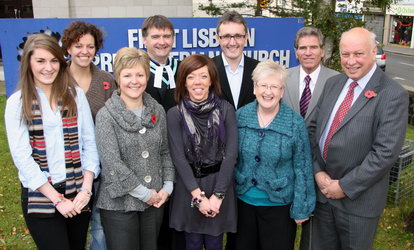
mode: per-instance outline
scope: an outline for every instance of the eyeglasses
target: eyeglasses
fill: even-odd
[[[270,91],[275,91],[279,89],[281,89],[284,87],[277,85],[272,85],[260,84],[256,84],[257,88],[261,91],[266,91],[268,89],[272,90]]]
[[[244,39],[246,35],[247,34],[237,34],[233,35],[228,34],[221,36],[218,37],[222,40],[226,42],[229,42],[233,37],[236,41],[240,41]]]

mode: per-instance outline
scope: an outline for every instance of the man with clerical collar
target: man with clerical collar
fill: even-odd
[[[178,69],[178,60],[171,57],[169,55],[171,51],[175,36],[174,28],[172,22],[167,17],[160,15],[155,15],[147,18],[142,25],[142,32],[143,42],[147,49],[147,52],[150,59],[150,76],[147,85],[146,91],[164,107],[165,111],[176,105],[174,98],[175,80],[175,76]]]
[[[222,91],[222,98],[226,100],[237,109],[255,100],[255,97],[253,93],[253,84],[251,76],[254,69],[258,63],[258,61],[248,57],[243,54],[243,50],[247,42],[248,36],[247,24],[243,17],[236,11],[230,11],[223,14],[218,23],[217,28],[217,39],[222,50],[221,54],[213,58],[214,61],[219,71]]]
[[[174,42],[175,36],[174,28],[172,22],[166,17],[162,15],[155,15],[147,18],[144,22],[141,28],[142,32],[143,42],[146,48],[150,61],[150,76],[147,83],[146,92],[150,94],[157,102],[161,104],[166,112],[172,107],[176,105],[174,97],[175,83],[175,79],[179,63],[177,59],[173,59],[170,55]],[[185,241],[184,234],[173,229],[169,228],[169,202],[166,201],[164,211],[164,216],[158,240],[158,250],[178,250],[185,249]]]

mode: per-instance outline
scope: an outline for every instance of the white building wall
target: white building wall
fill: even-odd
[[[164,15],[168,17],[193,17],[193,4],[192,0],[32,0],[33,6],[34,18],[96,18],[115,17],[119,18],[126,17],[146,17],[158,14]]]

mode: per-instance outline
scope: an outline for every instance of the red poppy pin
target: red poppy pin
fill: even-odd
[[[105,81],[101,84],[103,84],[103,88],[106,90],[108,90],[110,87],[110,83],[106,81]]]
[[[370,99],[377,96],[377,92],[376,94],[375,92],[371,90],[367,90],[364,95],[365,95],[366,98]]]
[[[154,114],[153,113],[151,117],[151,121],[154,125],[156,123],[157,119],[156,115]]]

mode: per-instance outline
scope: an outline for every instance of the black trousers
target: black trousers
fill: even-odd
[[[125,250],[157,250],[157,240],[163,217],[164,206],[159,207],[161,208],[150,207],[141,212],[133,211],[131,212],[115,211],[101,209],[100,211],[102,226],[103,226],[108,250],[116,250],[120,249]]]
[[[290,218],[290,205],[284,206],[254,206],[246,203],[238,199],[238,228],[235,239],[235,249],[240,250],[250,250],[254,249],[261,250],[272,250],[276,249],[283,250],[287,250],[294,249],[294,242],[296,234],[296,224],[294,220]]]
[[[86,241],[89,222],[91,214],[90,212],[84,212],[72,218],[66,218],[57,211],[53,215],[43,216],[39,216],[32,214],[27,214],[28,189],[22,188],[21,204],[22,204],[23,215],[27,226],[36,245],[39,250],[53,250],[57,249],[62,250],[84,250]],[[61,193],[64,193],[64,190],[56,190]]]

